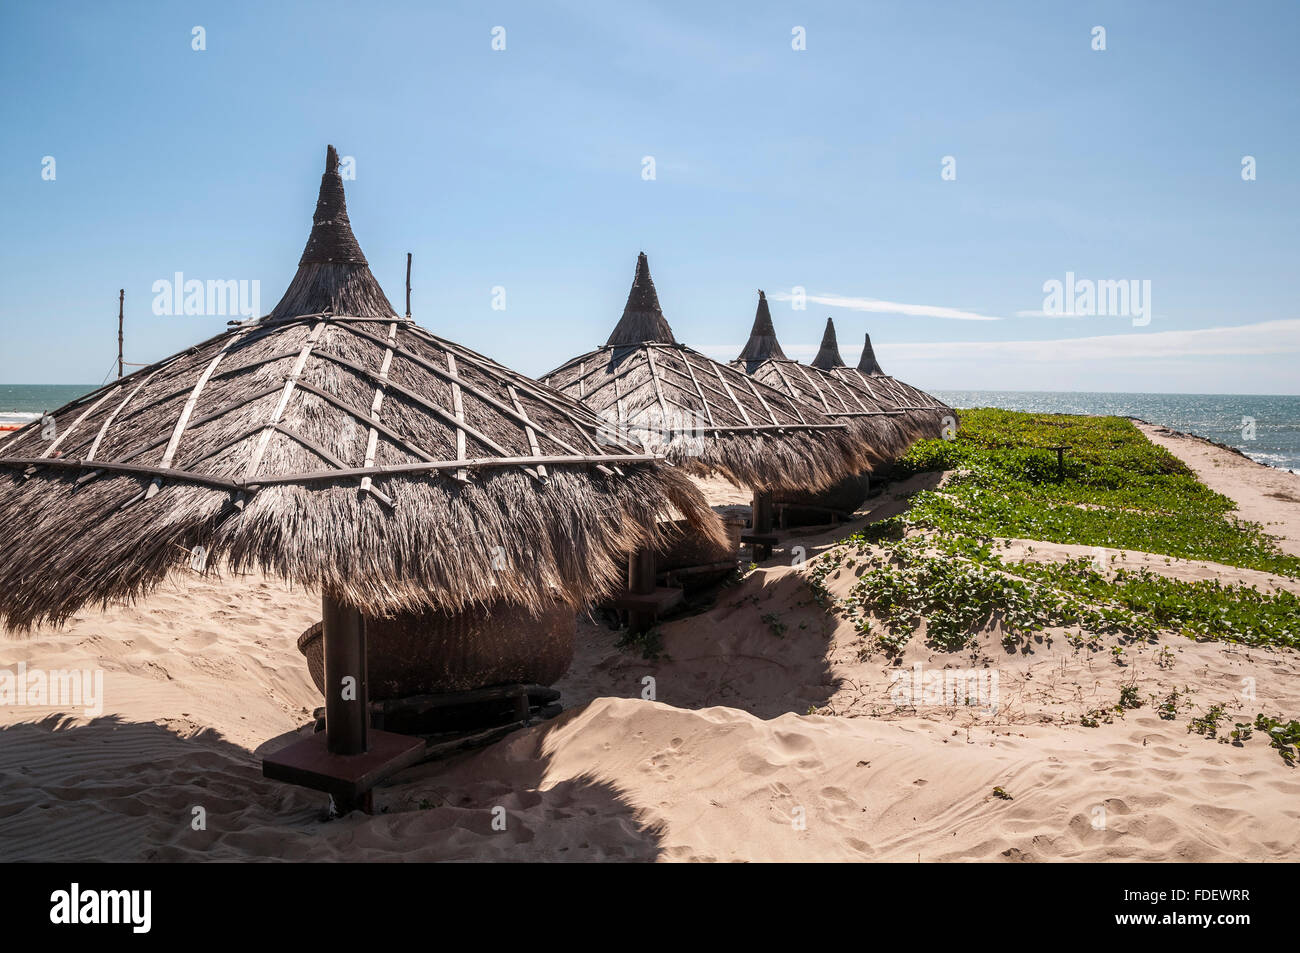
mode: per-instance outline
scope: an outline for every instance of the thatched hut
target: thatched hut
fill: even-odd
[[[719,473],[735,483],[764,491],[787,489],[820,489],[861,468],[864,455],[842,422],[755,380],[738,369],[712,359],[678,342],[663,314],[644,252],[640,254],[624,313],[604,346],[574,358],[542,378],[544,382],[582,401],[609,421],[611,433],[632,435],[647,448],[698,474]]]
[[[0,554],[0,622],[21,631],[40,621],[61,622],[84,606],[141,597],[178,568],[263,572],[322,593],[327,743],[276,754],[275,776],[354,798],[385,769],[417,755],[407,740],[368,730],[365,636],[402,626],[438,645],[440,624],[471,615],[480,620],[509,607],[511,666],[534,653],[527,621],[583,606],[618,587],[629,551],[657,542],[658,518],[669,511],[718,539],[722,531],[702,495],[679,468],[601,432],[602,420],[581,403],[422,328],[396,312],[373,276],[349,223],[336,151],[330,146],[309,240],[289,288],[270,315],[238,325],[53,411],[54,426],[29,425],[0,444],[0,519],[8,538]],[[340,679],[351,679],[352,692],[341,698]],[[340,766],[334,756],[363,757]]]
[[[857,368],[848,368],[839,352],[833,320],[828,317],[821,345],[812,365],[829,373],[876,398],[881,405],[904,411],[920,437],[935,438],[942,434],[949,420],[955,422],[956,416],[954,410],[937,398],[915,387],[883,373],[876,359],[869,335],[865,335],[864,350]]]
[[[912,439],[906,411],[883,403],[862,389],[854,387],[830,372],[788,358],[782,350],[776,335],[765,293],[760,290],[754,323],[747,343],[732,365],[801,403],[811,404],[828,417],[845,422],[874,466],[892,461],[907,448]]]
[[[645,448],[699,474],[718,473],[734,483],[755,489],[754,535],[769,535],[763,510],[773,492],[823,489],[871,464],[868,455],[842,422],[757,380],[736,368],[712,359],[678,342],[662,312],[645,254],[641,252],[624,312],[604,346],[574,358],[542,378],[545,382],[586,403],[610,422],[612,432],[637,439]]]
[[[779,493],[774,501],[787,512],[806,511],[814,521],[819,515],[851,513],[868,494],[870,474],[895,460],[917,437],[921,429],[907,410],[883,404],[863,388],[852,385],[829,372],[788,358],[782,349],[776,334],[765,293],[759,289],[759,298],[749,339],[732,365],[799,402],[812,405],[828,417],[845,422],[871,465],[861,473],[846,477],[830,488],[817,492]]]

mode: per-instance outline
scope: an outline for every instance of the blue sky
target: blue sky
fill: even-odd
[[[181,271],[187,278],[259,281],[264,312],[288,285],[308,232],[327,142],[356,159],[356,179],[346,183],[352,224],[378,278],[400,309],[406,251],[414,253],[414,317],[427,327],[534,376],[603,341],[622,309],[639,249],[647,252],[665,312],[680,340],[722,359],[736,356],[748,332],[760,286],[771,295],[777,332],[791,355],[810,358],[831,315],[850,361],[868,329],[885,370],[925,387],[1255,393],[1299,393],[1300,311],[1297,301],[1300,5],[1293,3],[538,3],[5,4],[0,10],[0,201],[1,383],[100,383],[116,358],[116,289],[127,289],[127,360],[151,362],[221,330],[227,318],[153,315],[153,283]],[[1129,316],[1042,317],[1045,281],[1077,279],[1150,281],[1151,323],[1137,326]],[[798,285],[812,298],[802,312],[783,299]],[[1257,179],[1242,181],[1242,156],[1255,156]],[[506,50],[492,51],[492,27],[505,27]],[[492,309],[493,286],[506,288],[506,310]],[[806,28],[806,50],[792,50],[793,27]],[[1096,25],[1106,28],[1106,51],[1091,49]],[[206,50],[192,50],[193,26],[204,27]],[[945,155],[956,159],[956,179],[940,177]],[[655,157],[656,179],[642,179],[645,155]],[[55,180],[42,178],[43,157],[55,157]]]

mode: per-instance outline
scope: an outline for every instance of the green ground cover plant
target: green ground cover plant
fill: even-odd
[[[991,409],[963,410],[956,439],[919,441],[897,464],[900,475],[937,470],[959,471],[944,488],[918,493],[903,520],[907,526],[979,538],[1010,537],[1128,549],[1261,570],[1300,579],[1300,558],[1282,553],[1273,539],[1257,524],[1235,518],[1233,501],[1206,488],[1179,459],[1148,440],[1131,422],[1123,418],[1025,413]],[[1046,448],[1067,445],[1063,475],[1058,475],[1056,452]]]
[[[1099,633],[1148,640],[1163,631],[1194,638],[1266,646],[1300,647],[1300,597],[1285,591],[1266,593],[1252,586],[1170,579],[1146,569],[1115,568],[1084,556],[1056,563],[1006,560],[996,552],[996,538],[1015,537],[1139,550],[1300,576],[1300,560],[1282,553],[1261,527],[1232,517],[1233,502],[1203,486],[1179,459],[1146,439],[1128,420],[977,410],[963,412],[958,439],[916,443],[899,465],[903,474],[941,469],[962,471],[945,487],[916,494],[906,512],[867,527],[812,563],[808,579],[817,603],[844,612],[888,654],[898,654],[923,624],[927,643],[945,651],[963,650],[983,627],[997,623],[1008,649],[1026,646],[1031,637],[1051,627],[1077,628],[1076,643],[1100,650]],[[846,599],[836,602],[825,585],[828,572],[850,563],[864,570]],[[1064,477],[1058,477],[1054,445],[1071,446]],[[1124,651],[1116,645],[1115,663],[1125,665]]]

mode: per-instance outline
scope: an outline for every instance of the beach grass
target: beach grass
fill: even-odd
[[[904,519],[908,525],[977,538],[1019,538],[1126,549],[1260,570],[1300,579],[1300,558],[1280,552],[1275,540],[1257,524],[1235,518],[1233,501],[1203,485],[1177,457],[1150,442],[1128,419],[978,409],[961,412],[961,427],[955,440],[925,440],[914,445],[898,464],[902,474],[939,470],[959,471],[943,488],[918,494]],[[1051,446],[1066,446],[1063,475],[1058,475],[1056,454]]]
[[[887,654],[898,654],[923,624],[927,644],[950,653],[968,647],[982,628],[996,621],[1008,650],[1026,649],[1046,628],[1074,629],[1063,637],[1079,646],[1101,651],[1103,634],[1150,640],[1163,631],[1197,639],[1300,648],[1300,598],[1288,591],[1263,592],[1252,586],[1208,580],[1186,581],[1085,556],[1057,562],[1007,559],[997,551],[1003,539],[1016,538],[1119,548],[1300,576],[1300,560],[1282,553],[1260,526],[1233,517],[1234,502],[1206,488],[1178,458],[1149,442],[1129,420],[987,410],[963,411],[962,430],[956,440],[928,440],[914,446],[899,464],[902,473],[958,470],[944,486],[915,495],[906,512],[873,524],[814,561],[808,579],[818,602],[846,614]],[[846,598],[835,601],[824,583],[828,573],[845,565],[861,577]],[[1058,476],[1054,446],[1070,446],[1064,476]],[[1117,664],[1123,664],[1123,648],[1111,646]]]
[[[1076,628],[1078,634],[1065,637],[1094,649],[1102,648],[1095,636],[1115,633],[1137,638],[1153,638],[1163,631],[1202,640],[1300,648],[1300,598],[1285,590],[1267,594],[1249,586],[1171,579],[1147,570],[1118,570],[1109,578],[1086,557],[1055,563],[1004,560],[988,545],[948,534],[925,534],[894,541],[859,533],[843,541],[854,550],[841,550],[838,558],[865,572],[839,608],[857,618],[860,630],[874,636],[878,646],[889,654],[901,650],[924,620],[927,643],[938,649],[953,652],[965,648],[984,624],[997,620],[1007,649],[1028,645],[1030,639],[1048,627]],[[824,567],[818,564],[812,578],[816,587]],[[832,569],[837,561],[831,557],[823,565]]]

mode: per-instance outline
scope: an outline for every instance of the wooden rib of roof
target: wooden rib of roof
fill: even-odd
[[[547,383],[580,400],[648,448],[696,472],[719,471],[736,482],[760,489],[819,489],[866,467],[867,457],[842,422],[805,403],[677,342],[662,312],[643,252],[638,258],[636,276],[622,317],[606,345],[574,358],[542,378]]]
[[[310,238],[290,287],[270,316],[244,323],[53,411],[55,440],[38,421],[0,442],[0,520],[10,539],[0,557],[0,619],[20,629],[44,619],[59,622],[85,604],[139,596],[201,547],[210,566],[223,558],[234,571],[257,568],[329,593],[371,614],[511,601],[539,610],[560,601],[578,606],[611,590],[623,572],[622,553],[658,540],[657,517],[675,511],[716,540],[722,532],[706,502],[684,474],[604,431],[604,421],[577,401],[398,316],[371,273],[348,221],[335,149],[330,146]]]

